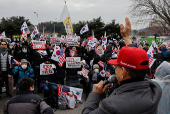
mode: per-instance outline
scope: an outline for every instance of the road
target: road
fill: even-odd
[[[81,114],[82,111],[84,107],[85,99],[85,93],[83,93],[82,97],[82,101],[83,103],[82,104],[78,103],[75,105],[78,106],[78,107],[72,110],[71,109],[63,110],[59,110],[59,109],[54,113],[57,114]],[[6,101],[10,99],[9,97],[8,97],[4,94],[2,94],[2,99],[0,101],[0,114],[3,114],[3,107]],[[41,93],[37,95],[43,96],[43,93]],[[15,96],[15,90],[12,95]]]

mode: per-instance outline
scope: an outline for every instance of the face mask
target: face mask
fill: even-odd
[[[22,49],[23,53],[27,53],[27,50],[23,50]]]
[[[27,67],[27,65],[21,65],[22,69],[26,69]]]
[[[94,69],[95,74],[96,73],[99,73],[99,69]]]
[[[166,50],[166,47],[161,47],[161,50],[164,51]]]
[[[53,50],[50,50],[51,53],[53,53]]]

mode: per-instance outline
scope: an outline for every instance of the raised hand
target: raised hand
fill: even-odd
[[[132,44],[132,42],[130,38],[131,26],[131,24],[129,18],[126,17],[125,20],[126,24],[124,29],[123,23],[122,25],[121,23],[120,28],[121,35],[124,39],[126,45]]]

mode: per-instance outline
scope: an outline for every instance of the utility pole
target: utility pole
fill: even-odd
[[[38,25],[38,32],[39,30],[39,22],[38,15],[35,11],[34,13],[37,15]],[[39,39],[39,35],[38,33],[38,37]]]
[[[43,34],[44,36],[44,31],[45,27],[43,25]]]

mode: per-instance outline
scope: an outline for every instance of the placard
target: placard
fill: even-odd
[[[33,45],[33,49],[46,49],[46,41],[38,41],[32,40]]]
[[[76,38],[68,38],[66,39],[67,41],[68,47],[73,46],[78,46],[77,41],[78,43],[78,39]]]
[[[47,75],[55,73],[54,72],[52,68],[52,64],[40,64],[40,75]]]
[[[81,68],[81,63],[80,65],[81,58],[79,57],[66,57],[66,68]]]
[[[12,36],[13,42],[20,42],[21,36],[22,35],[14,35]]]
[[[53,45],[57,44],[55,45],[60,45],[60,39],[62,38],[50,38],[50,43]]]

